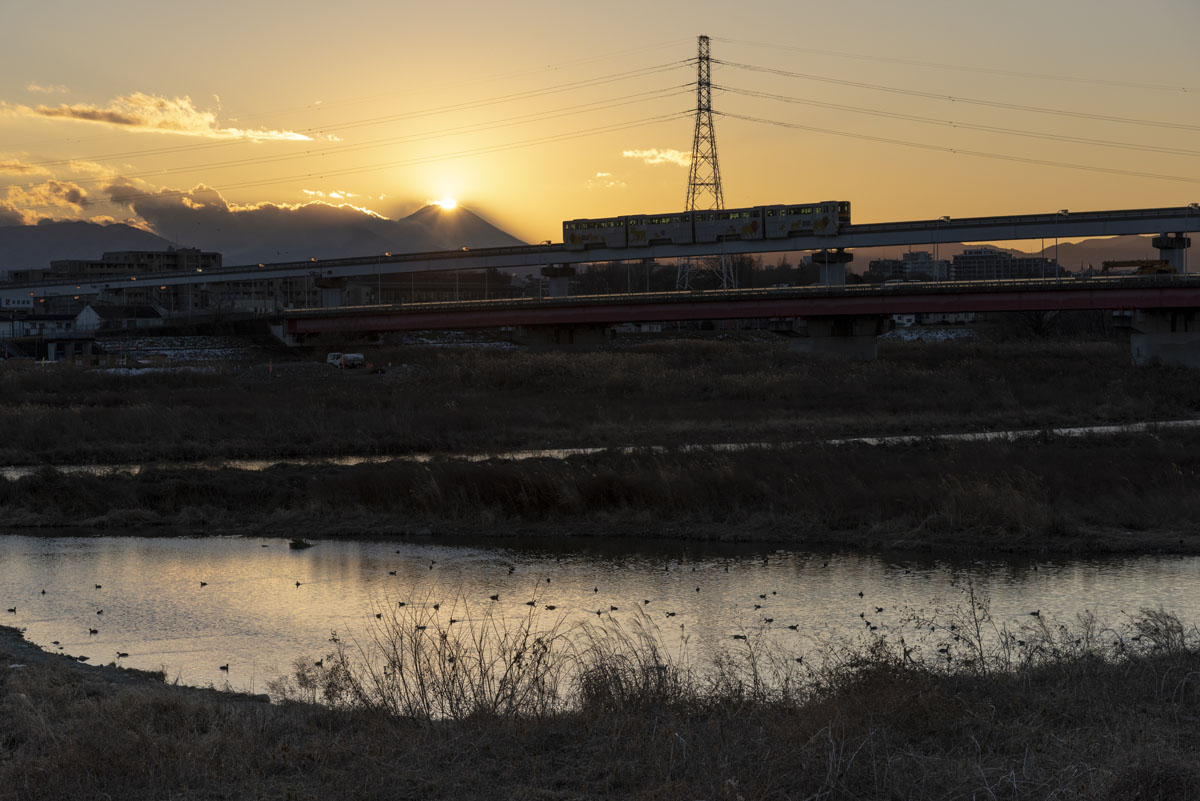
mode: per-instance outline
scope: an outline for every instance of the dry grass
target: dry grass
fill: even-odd
[[[1079,438],[1040,437],[1010,442],[928,442],[891,446],[850,445],[731,451],[647,451],[576,456],[567,459],[398,461],[354,466],[279,466],[263,471],[148,468],[137,475],[64,475],[48,467],[16,481],[0,480],[0,500],[11,526],[81,526],[197,532],[211,530],[321,536],[432,530],[500,535],[517,532],[616,533],[631,531],[660,536],[753,538],[805,544],[1038,551],[1110,550],[1195,552],[1200,546],[1200,432],[1180,429],[1167,432]]]
[[[122,375],[62,366],[0,367],[0,425],[7,434],[0,446],[0,464],[133,462],[221,457],[487,451],[492,449],[796,440],[850,435],[1032,427],[1177,418],[1195,413],[1200,401],[1185,370],[1132,368],[1126,347],[1112,343],[884,343],[877,363],[854,364],[812,360],[788,351],[785,343],[741,343],[697,340],[659,342],[620,350],[551,352],[400,348],[367,353],[377,363],[398,365],[387,374],[279,369],[269,378],[266,365],[205,373]]]
[[[268,705],[219,700],[166,687],[121,688],[52,667],[0,672],[0,799],[380,798],[531,799],[613,798],[814,799],[1193,799],[1199,796],[1200,637],[1161,609],[1144,612],[1119,627],[1037,625],[963,644],[963,654],[982,653],[982,661],[946,660],[939,643],[975,636],[957,624],[976,620],[981,633],[991,624],[983,598],[975,607],[927,617],[935,631],[920,639],[826,644],[824,657],[800,663],[748,641],[713,662],[693,667],[684,653],[670,654],[649,631],[596,626],[583,636],[539,615],[503,624],[487,616],[456,626],[400,611],[361,646],[338,642],[319,668],[309,664],[295,676],[297,692],[327,703]],[[413,637],[414,625],[426,625],[427,636]]]

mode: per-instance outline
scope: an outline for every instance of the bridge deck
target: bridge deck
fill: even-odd
[[[286,330],[291,335],[546,325],[588,325],[632,322],[795,317],[864,316],[914,313],[984,312],[1115,309],[1200,308],[1200,277],[1148,276],[1127,278],[1043,279],[981,282],[953,282],[729,290],[640,294],[596,295],[543,299],[518,299],[296,310],[284,312]]]

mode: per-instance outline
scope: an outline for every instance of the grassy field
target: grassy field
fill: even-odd
[[[955,617],[917,621],[933,630],[921,639],[829,643],[822,661],[808,665],[762,649],[751,638],[700,667],[667,652],[637,631],[594,630],[585,640],[531,626],[495,631],[485,619],[450,631],[417,631],[398,617],[362,653],[339,642],[320,664],[303,663],[292,680],[276,685],[280,705],[174,687],[80,667],[55,654],[22,667],[23,649],[11,636],[0,641],[0,799],[516,799],[1072,799],[1185,801],[1200,797],[1200,644],[1196,631],[1165,612],[1146,610],[1114,629],[1087,618],[1062,628],[1035,619],[1017,630],[993,629],[985,604],[975,603]]]
[[[78,527],[159,533],[243,532],[314,536],[375,536],[419,532],[506,535],[526,533],[772,540],[807,547],[863,546],[926,550],[1200,552],[1200,434],[1186,429],[1086,438],[1035,437],[1012,442],[922,442],[885,446],[824,444],[829,437],[1015,429],[1189,418],[1200,408],[1200,385],[1188,370],[1129,367],[1127,354],[1116,345],[1042,342],[885,345],[880,362],[861,364],[814,361],[789,353],[782,344],[683,340],[604,351],[549,352],[405,348],[368,354],[386,373],[343,371],[303,362],[211,372],[175,371],[134,375],[58,366],[0,369],[0,420],[7,426],[0,461],[31,464],[130,462],[150,465],[137,475],[68,475],[47,467],[18,480],[0,480],[0,501],[9,527]],[[281,466],[258,472],[154,464],[157,460],[413,453],[441,453],[430,461],[395,460],[381,464]],[[508,449],[630,445],[648,449],[548,459],[472,461],[455,455]],[[732,452],[680,447],[727,442],[802,443]]]
[[[879,361],[863,364],[816,360],[788,352],[785,343],[680,340],[602,351],[501,351],[481,349],[395,348],[366,354],[387,373],[341,372],[311,362],[222,368],[217,372],[163,372],[134,375],[53,365],[0,366],[0,464],[140,463],[152,460],[430,452],[458,453],[533,448],[791,441],[860,435],[1025,428],[1183,418],[1200,412],[1200,388],[1186,369],[1130,367],[1127,347],[1113,343],[883,343]]]
[[[599,453],[562,459],[393,461],[351,466],[282,465],[259,471],[149,467],[136,474],[66,475],[48,467],[18,480],[0,479],[0,500],[8,526],[56,530],[74,527],[154,533],[236,533],[310,537],[402,535],[418,532],[494,536],[533,534],[773,541],[799,547],[858,547],[947,551],[1200,553],[1200,429],[1093,437],[1033,437],[1011,441],[922,442],[889,446],[855,444],[730,451],[673,450]]]

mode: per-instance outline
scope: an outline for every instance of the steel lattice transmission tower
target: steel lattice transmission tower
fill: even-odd
[[[724,203],[711,105],[711,85],[710,44],[708,36],[700,35],[699,40],[697,67],[697,96],[696,115],[685,210],[689,211],[723,209]]]
[[[702,34],[698,39],[696,102],[696,115],[685,209],[690,212],[700,210],[719,210],[725,208],[711,104],[711,84],[710,41],[708,36]],[[686,259],[681,261],[677,270],[676,282],[677,288],[690,288],[691,271],[707,268],[701,261]],[[721,286],[725,288],[731,283],[725,260],[723,256],[720,263]]]

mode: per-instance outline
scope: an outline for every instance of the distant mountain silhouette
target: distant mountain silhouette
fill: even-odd
[[[424,207],[405,218],[405,221],[419,223],[430,231],[450,249],[466,246],[474,248],[517,246],[525,243],[488,222],[478,215],[460,206],[450,210],[432,204]]]
[[[1098,270],[1105,260],[1156,259],[1158,254],[1151,244],[1151,236],[1126,235],[1107,238],[1088,239],[1076,244],[1060,243],[1058,249],[1058,259],[1064,269],[1073,271],[1093,265]],[[909,247],[904,246],[861,249],[856,249],[852,269],[857,272],[865,272],[873,259],[899,259],[908,250],[934,252],[933,244]],[[938,258],[949,260],[975,244],[943,243],[938,248]],[[1051,239],[1042,251],[1027,252],[1012,248],[1002,248],[1018,256],[1043,256],[1053,260],[1055,256],[1055,247]],[[764,261],[769,262],[771,257],[765,256]]]
[[[164,250],[171,246],[170,242],[152,233],[124,224],[102,224],[80,221],[48,222],[27,226],[0,226],[0,270],[48,267],[51,260],[64,259],[98,259],[102,252],[124,250]]]
[[[294,209],[267,207],[238,213],[223,209],[173,209],[173,216],[158,216],[155,209],[146,208],[143,215],[156,229],[174,231],[187,245],[222,253],[225,265],[376,255],[384,253],[422,252],[517,245],[524,243],[462,206],[448,211],[432,204],[400,220],[382,218],[353,209],[315,204]],[[122,224],[103,225],[89,222],[45,222],[37,225],[0,227],[0,270],[49,267],[50,261],[60,259],[99,259],[103,252],[127,250],[165,250],[174,244],[160,236]]]
[[[292,209],[265,208],[207,219],[178,217],[158,220],[144,214],[159,230],[179,231],[180,239],[204,250],[222,252],[225,264],[232,265],[426,251],[512,246],[524,243],[466,208],[445,209],[429,204],[403,219],[393,220],[367,214],[355,209],[314,205]],[[72,221],[46,222],[29,226],[0,226],[0,270],[45,268],[56,259],[97,259],[106,251],[137,250],[164,250],[174,245],[167,239],[128,225]],[[1064,269],[1075,270],[1092,265],[1099,270],[1102,261],[1158,257],[1147,236],[1120,236],[1059,245],[1059,257]],[[898,258],[908,247],[856,249],[852,270],[865,273],[871,259]],[[948,259],[965,249],[961,243],[941,244],[939,257]],[[765,254],[763,263],[772,264],[784,255],[794,264],[802,254]],[[1054,245],[1049,242],[1043,254],[1053,259]],[[911,248],[933,251],[932,245]]]

